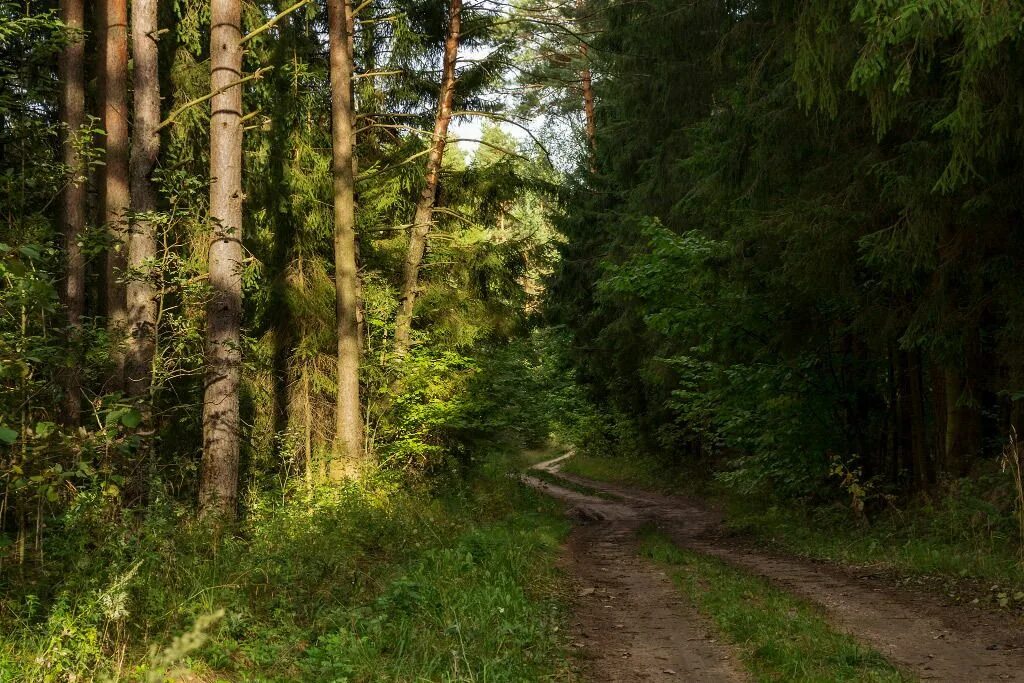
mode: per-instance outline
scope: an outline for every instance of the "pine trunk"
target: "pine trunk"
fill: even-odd
[[[584,42],[580,43],[580,52],[584,66],[581,72],[581,81],[584,104],[585,122],[585,131],[589,150],[591,171],[597,170],[595,164],[596,142],[596,122],[595,105],[592,81],[592,72],[589,65],[589,52],[588,45]],[[577,0],[577,10],[581,15],[584,8],[584,0]]]
[[[945,471],[949,476],[956,477],[965,476],[972,462],[981,452],[981,418],[975,380],[967,369],[958,367],[945,369],[946,421],[945,460]]]
[[[360,412],[359,385],[360,346],[358,318],[358,277],[356,248],[354,178],[354,120],[352,83],[353,67],[349,17],[352,8],[347,0],[328,0],[332,118],[334,238],[337,332],[337,383],[335,453],[328,470],[330,478],[335,481],[357,474],[363,451],[362,421]]]
[[[125,357],[121,347],[126,324],[126,289],[122,280],[127,262],[126,255],[126,231],[123,223],[130,206],[129,183],[129,133],[127,87],[128,83],[128,29],[127,0],[105,0],[103,15],[105,21],[104,42],[104,62],[101,99],[103,103],[103,123],[106,130],[103,205],[103,219],[110,232],[111,241],[106,258],[106,310],[108,326],[111,334],[113,370],[111,388],[118,389],[123,387]]]
[[[157,0],[132,0],[132,31],[134,99],[133,140],[130,161],[130,183],[132,207],[134,216],[128,239],[128,263],[134,275],[127,284],[128,343],[126,366],[126,387],[129,396],[142,396],[148,392],[151,382],[156,329],[156,291],[144,268],[145,262],[156,257],[155,225],[143,215],[156,209],[156,197],[151,176],[159,157],[160,139],[157,130],[160,120],[160,99],[158,61],[158,25]]]
[[[431,225],[438,179],[446,144],[456,84],[456,66],[461,30],[462,0],[451,0],[449,8],[449,28],[445,43],[443,72],[431,148],[427,161],[426,182],[417,202],[406,257],[404,262],[399,311],[396,320],[394,349],[397,356],[405,355],[411,344],[411,331],[415,301],[418,291],[418,277]]]
[[[920,351],[916,350],[908,351],[908,399],[910,406],[911,432],[911,452],[915,485],[918,490],[923,490],[928,487],[933,477],[929,463],[928,455],[929,449],[928,436],[925,412],[923,370]]]
[[[241,321],[242,303],[241,270],[243,263],[242,236],[242,86],[230,86],[241,79],[243,53],[241,45],[241,0],[211,0],[211,87],[213,92],[210,137],[210,214],[213,232],[209,253],[209,281],[212,292],[207,307],[206,354],[207,370],[203,417],[203,461],[199,498],[201,515],[233,519],[237,500],[240,419],[239,396],[241,373]]]
[[[85,305],[85,260],[78,242],[85,225],[87,193],[85,178],[87,170],[77,149],[85,114],[85,76],[84,5],[82,0],[61,0],[60,13],[62,21],[70,32],[70,39],[60,55],[59,74],[61,85],[61,120],[65,129],[63,159],[70,177],[62,198],[62,229],[67,257],[64,299],[70,338],[79,338]],[[77,426],[80,422],[81,400],[81,378],[73,358],[64,376],[64,423],[69,426]]]

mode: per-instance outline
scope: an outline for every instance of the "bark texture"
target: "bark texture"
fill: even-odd
[[[924,388],[923,371],[920,351],[915,349],[907,353],[908,395],[910,426],[911,458],[915,487],[919,490],[925,490],[930,484],[932,477],[928,456],[928,448],[927,425],[925,415]]]
[[[981,453],[982,437],[981,412],[979,408],[976,377],[971,373],[959,368],[947,368],[945,372],[946,415],[945,470],[946,474],[952,477],[966,476],[972,462]]]
[[[585,123],[585,130],[590,156],[590,165],[592,171],[596,170],[596,126],[595,105],[592,78],[592,72],[589,65],[588,44],[580,43],[580,52],[584,66],[581,72],[581,83],[584,103]],[[584,0],[577,0],[577,10],[580,15],[584,7]]]
[[[70,33],[70,39],[59,57],[59,74],[61,85],[61,118],[66,134],[63,150],[63,160],[70,176],[62,197],[61,221],[67,260],[67,270],[63,294],[70,336],[77,339],[81,330],[81,320],[85,306],[85,261],[79,243],[79,237],[85,226],[87,203],[86,169],[78,149],[85,112],[85,76],[84,5],[82,0],[60,0],[60,16]],[[76,365],[73,361],[64,377],[64,422],[69,426],[77,426],[80,422],[81,400],[81,380]]]
[[[328,0],[332,124],[335,282],[336,288],[337,344],[337,382],[335,452],[328,469],[330,479],[336,480],[357,474],[363,451],[363,440],[359,393],[360,346],[358,316],[358,272],[355,224],[354,155],[353,61],[350,18],[352,9],[348,0]]]
[[[396,319],[394,350],[397,355],[401,356],[406,354],[411,344],[411,331],[415,302],[418,291],[418,277],[431,225],[438,179],[447,139],[448,128],[451,119],[456,83],[456,68],[461,30],[462,0],[449,0],[449,28],[445,43],[443,71],[437,111],[430,152],[427,161],[425,185],[417,201],[407,252],[403,265],[403,272],[399,309]]]
[[[127,305],[128,327],[126,370],[126,389],[129,396],[142,396],[148,392],[151,382],[157,319],[156,291],[147,272],[138,277],[146,261],[155,257],[157,251],[155,225],[143,215],[156,209],[156,196],[151,177],[159,156],[160,140],[157,130],[160,120],[160,97],[158,63],[158,23],[157,0],[132,0],[132,31],[134,103],[134,125],[130,164],[131,201],[134,217],[128,239],[128,264],[135,276],[127,283]]]
[[[237,498],[239,446],[239,392],[241,375],[242,243],[242,85],[232,85],[241,78],[243,52],[241,45],[241,0],[211,0],[211,88],[216,94],[211,101],[210,162],[210,213],[213,231],[209,252],[209,279],[212,292],[207,308],[206,357],[207,372],[203,408],[203,458],[200,488],[200,512],[205,517],[234,518]]]
[[[102,80],[103,123],[106,132],[105,143],[105,165],[103,201],[103,219],[111,234],[111,243],[106,260],[106,307],[107,319],[113,342],[112,357],[114,368],[112,375],[113,389],[123,387],[125,358],[120,342],[126,327],[126,289],[122,280],[127,261],[125,218],[130,206],[129,183],[129,129],[127,88],[128,84],[128,23],[127,0],[103,0],[105,25],[104,38],[104,76]]]

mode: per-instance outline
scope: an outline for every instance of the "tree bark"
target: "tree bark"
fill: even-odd
[[[909,437],[914,486],[919,491],[927,489],[931,479],[931,474],[928,461],[928,442],[925,413],[921,355],[920,350],[914,349],[906,353],[907,397],[910,426]]]
[[[356,249],[354,175],[354,115],[352,82],[353,68],[349,17],[353,9],[347,0],[328,0],[333,162],[334,246],[336,291],[337,341],[337,383],[335,453],[328,469],[329,477],[334,481],[357,474],[363,451],[362,421],[360,412],[359,381],[360,345],[358,319],[358,271]]]
[[[596,120],[594,95],[592,81],[592,72],[589,65],[589,53],[587,43],[580,42],[580,51],[584,66],[581,72],[581,81],[584,104],[585,122],[585,130],[589,151],[591,171],[596,171]],[[577,10],[580,15],[584,7],[584,0],[577,0]]]
[[[241,324],[242,302],[241,271],[243,263],[242,236],[242,86],[233,84],[241,78],[243,54],[241,44],[241,0],[211,0],[211,88],[216,94],[211,101],[210,160],[210,215],[213,233],[209,251],[209,280],[212,292],[207,306],[206,361],[207,366],[203,416],[203,461],[199,497],[201,515],[233,519],[237,500],[240,420],[239,397],[241,374]]]
[[[106,259],[106,310],[108,326],[111,334],[113,370],[112,389],[123,388],[125,357],[121,347],[126,323],[126,288],[121,280],[126,266],[126,233],[123,223],[130,206],[129,183],[129,133],[127,91],[128,71],[128,29],[127,0],[104,0],[104,61],[101,98],[103,105],[103,122],[106,133],[103,205],[103,219],[110,231],[111,243]]]
[[[134,217],[128,237],[128,264],[134,274],[127,286],[128,345],[126,364],[126,388],[129,396],[142,396],[148,392],[151,382],[156,330],[156,291],[149,273],[141,272],[146,261],[156,256],[155,225],[142,214],[156,210],[156,196],[151,177],[159,156],[160,140],[157,128],[160,122],[160,99],[158,61],[158,23],[157,0],[132,0],[132,28],[134,100],[133,139],[130,160],[130,180],[131,200]]]
[[[426,181],[417,202],[404,264],[399,309],[396,319],[394,350],[397,355],[401,356],[406,354],[411,344],[411,331],[415,301],[418,291],[418,277],[432,220],[437,184],[446,144],[456,84],[456,66],[461,30],[462,0],[450,0],[449,11],[449,26],[445,44],[443,70],[431,149],[427,160]]]
[[[958,477],[966,475],[974,459],[980,454],[982,438],[981,416],[978,402],[980,398],[977,389],[977,381],[970,370],[973,364],[968,362],[964,367],[953,367],[945,369],[946,421],[945,458],[945,471],[949,476]]]
[[[84,228],[87,206],[86,169],[79,151],[81,131],[85,115],[85,76],[84,5],[82,0],[60,0],[60,17],[72,36],[59,57],[59,74],[61,85],[61,118],[65,131],[63,159],[70,176],[62,197],[62,229],[67,257],[64,299],[70,338],[74,342],[81,334],[81,320],[85,306],[85,261],[78,241]],[[81,400],[81,379],[74,358],[64,377],[64,421],[67,426],[77,426],[80,422]]]

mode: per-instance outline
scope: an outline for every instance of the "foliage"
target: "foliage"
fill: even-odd
[[[339,489],[309,489],[296,480],[287,499],[252,492],[246,522],[232,534],[210,542],[210,530],[190,519],[189,511],[165,501],[131,526],[116,527],[81,502],[60,520],[59,544],[51,543],[51,570],[29,592],[8,578],[3,593],[3,637],[0,641],[0,681],[83,680],[116,673],[131,680],[173,664],[196,675],[243,676],[248,680],[384,680],[492,678],[496,680],[538,680],[557,675],[561,642],[556,634],[565,619],[552,566],[565,525],[550,506],[505,477],[506,460],[495,454],[487,476],[438,498],[398,478],[384,477]],[[75,562],[74,573],[58,569],[65,560]],[[190,634],[171,642],[176,633],[191,630]]]
[[[1020,200],[1020,82],[1011,76],[1021,68],[1019,8],[1005,3],[984,11],[977,2],[850,2],[707,3],[595,3],[600,29],[594,39],[598,125],[596,170],[580,164],[555,223],[564,236],[546,304],[548,319],[570,330],[572,362],[600,412],[628,416],[643,439],[638,449],[710,470],[737,493],[824,502],[848,495],[829,473],[831,461],[856,464],[876,503],[936,486],[995,459],[1020,416],[1021,265]],[[638,448],[627,438],[617,449],[632,456]]]

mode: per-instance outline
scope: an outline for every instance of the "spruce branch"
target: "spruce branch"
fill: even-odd
[[[159,131],[172,124],[179,115],[185,111],[197,105],[201,104],[226,91],[234,87],[239,86],[247,82],[260,79],[264,73],[273,69],[273,66],[260,67],[256,72],[224,86],[207,94],[189,101],[184,104],[170,113],[167,118],[158,125],[155,130]]]

